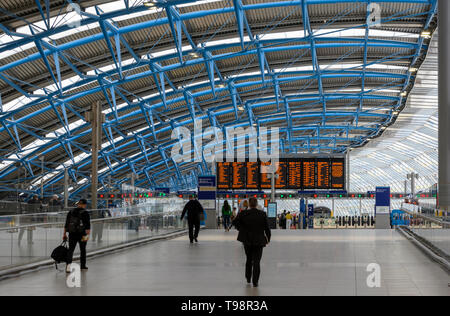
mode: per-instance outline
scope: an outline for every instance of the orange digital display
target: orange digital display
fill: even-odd
[[[258,162],[248,162],[246,163],[247,181],[247,188],[250,189],[259,189],[259,166]]]
[[[233,189],[245,189],[246,187],[246,163],[244,162],[234,162],[232,165],[232,175],[233,173],[232,181],[232,185]]]
[[[220,162],[218,163],[217,164],[217,171],[216,169],[217,175],[217,187],[220,189],[228,189],[230,188],[231,180],[231,168],[232,166],[230,162]]]
[[[344,167],[345,163],[344,159],[337,159],[333,161],[332,162],[331,167],[332,189],[344,189],[345,187],[345,176]]]
[[[329,189],[331,181],[330,180],[330,160],[328,159],[318,159],[317,162],[317,188],[320,189]]]
[[[293,189],[298,189],[302,187],[302,183],[301,174],[302,164],[301,160],[297,160],[299,161],[289,161],[287,162],[288,166],[287,165],[288,183],[288,188]]]
[[[287,162],[285,161],[281,161],[277,163],[277,169],[276,173],[278,176],[275,182],[275,187],[278,189],[287,189]]]
[[[267,167],[271,166],[271,162],[261,162],[261,178],[260,185],[261,189],[271,189],[271,180],[268,175],[268,173],[263,173],[266,169],[264,168],[269,168]]]
[[[276,166],[278,178],[274,181],[276,189],[306,190],[324,189],[344,190],[346,186],[345,183],[345,158],[282,158],[278,161]],[[223,190],[271,190],[271,181],[268,168],[273,164],[259,161],[257,162],[223,162],[217,163],[217,188]]]
[[[315,169],[316,163],[314,159],[303,160],[303,169],[302,167],[303,175],[303,179],[302,183],[303,189],[315,189],[316,187],[316,183],[315,179],[316,179],[315,173]]]

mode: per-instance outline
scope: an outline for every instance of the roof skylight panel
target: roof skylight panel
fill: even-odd
[[[33,101],[33,99],[29,98],[26,96],[22,95],[14,100],[7,103],[3,104],[3,112],[6,112],[16,110],[24,106]]]

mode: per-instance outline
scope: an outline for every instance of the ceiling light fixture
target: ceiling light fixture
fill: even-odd
[[[145,1],[143,4],[145,7],[152,8],[156,7],[157,3],[157,2],[153,0],[151,1]]]
[[[190,52],[188,55],[193,58],[198,58],[201,56],[196,52]]]
[[[430,39],[432,34],[431,31],[422,31],[420,36],[423,38]]]

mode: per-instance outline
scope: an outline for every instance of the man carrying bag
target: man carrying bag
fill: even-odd
[[[69,248],[67,256],[67,260],[66,273],[71,273],[71,266],[73,258],[73,254],[77,244],[81,245],[80,246],[80,256],[81,270],[87,270],[86,261],[86,248],[89,237],[91,226],[90,220],[90,216],[86,209],[87,205],[87,201],[85,199],[81,199],[78,203],[76,208],[70,211],[67,216],[64,231],[63,240],[66,241],[67,239],[67,233],[69,233]]]

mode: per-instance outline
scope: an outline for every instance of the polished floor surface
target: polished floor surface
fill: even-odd
[[[274,231],[273,241],[265,250],[262,262],[262,275],[259,289],[248,286],[244,280],[244,253],[242,245],[236,241],[236,232],[228,232],[207,230],[201,232],[199,244],[190,245],[186,237],[154,243],[125,251],[93,259],[88,262],[90,272],[82,273],[81,288],[67,288],[66,275],[53,269],[47,269],[0,282],[0,295],[165,295],[196,296],[311,295],[450,295],[450,276],[397,232],[388,230],[334,230],[312,231]],[[367,266],[374,263],[380,265],[381,288],[369,288],[367,284],[368,277]]]

